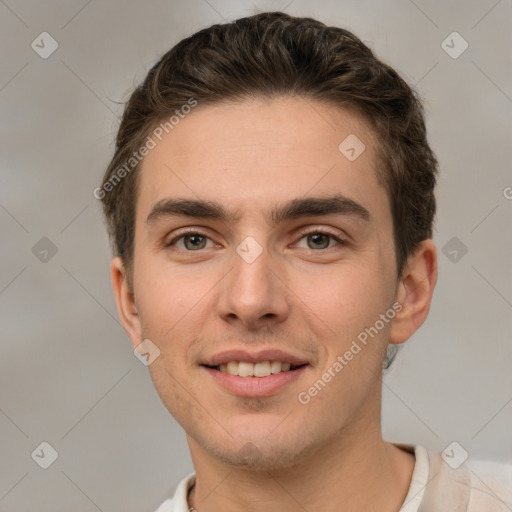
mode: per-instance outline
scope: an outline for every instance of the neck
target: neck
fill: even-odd
[[[189,506],[200,512],[227,512],[243,510],[249,512],[290,512],[300,510],[321,510],[325,512],[338,512],[342,510],[378,510],[382,512],[395,512],[399,510],[407,494],[415,461],[414,456],[383,440],[380,434],[380,420],[370,429],[367,422],[363,425],[352,425],[324,444],[307,457],[288,467],[261,471],[229,466],[208,455],[192,438],[188,438],[196,474],[196,483],[188,497]]]

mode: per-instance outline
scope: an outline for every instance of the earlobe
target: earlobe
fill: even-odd
[[[415,253],[409,257],[397,289],[396,301],[400,303],[402,307],[393,320],[389,335],[389,343],[398,344],[405,342],[424,322],[428,314],[437,277],[437,253],[435,243],[431,240],[423,240]]]
[[[111,277],[113,289],[116,300],[118,312],[123,327],[130,338],[134,347],[138,346],[142,339],[142,331],[138,311],[135,302],[135,298],[128,284],[123,261],[120,257],[114,257],[111,263]]]

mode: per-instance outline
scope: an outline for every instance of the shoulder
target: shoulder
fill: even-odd
[[[172,499],[168,499],[161,504],[155,512],[189,512],[187,497],[189,490],[195,483],[195,473],[191,473],[179,482]]]
[[[482,510],[499,511],[510,511],[512,506],[512,465],[488,460],[470,460],[465,462],[471,478],[471,492],[468,507],[469,512]]]
[[[469,512],[510,512],[512,505],[512,465],[488,460],[473,459],[469,458],[464,462],[453,459],[453,452],[450,457],[445,453],[429,452],[429,478],[425,493],[425,504],[430,505],[424,510],[431,511],[443,510],[439,506],[449,504],[454,511],[463,510]]]
[[[408,494],[400,512],[438,512],[448,510],[452,512],[512,512],[512,465],[496,461],[468,458],[468,453],[459,449],[454,445],[454,449],[446,450],[442,452],[430,451],[420,445],[404,445],[400,444],[399,447],[415,454],[416,461]]]

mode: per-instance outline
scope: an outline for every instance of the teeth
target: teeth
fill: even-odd
[[[238,362],[234,361],[232,361],[227,363],[227,373],[231,374],[232,375],[238,375]]]
[[[273,374],[278,373],[281,371],[282,367],[282,363],[278,361],[273,361],[271,364],[271,373]]]
[[[261,362],[254,365],[254,370],[253,375],[256,377],[263,377],[271,375],[271,366],[270,362]]]
[[[249,362],[239,361],[231,361],[227,363],[221,364],[218,368],[221,372],[244,377],[248,377],[252,376],[259,377],[264,377],[284,371],[289,371],[291,367],[291,363],[282,363],[279,361],[267,361],[254,364]]]
[[[254,365],[250,363],[242,362],[241,361],[238,365],[238,375],[242,377],[246,377],[255,375],[254,374]]]

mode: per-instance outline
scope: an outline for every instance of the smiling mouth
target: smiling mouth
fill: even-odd
[[[253,363],[242,361],[230,361],[230,362],[214,366],[203,365],[209,368],[224,373],[235,376],[246,377],[252,377],[259,378],[286,372],[291,372],[308,365],[308,363],[300,365],[292,365],[288,363],[277,361],[265,361],[253,364]]]

